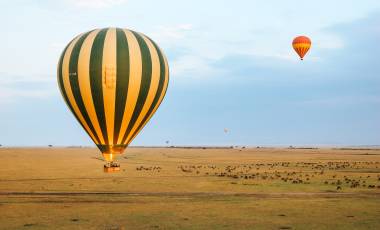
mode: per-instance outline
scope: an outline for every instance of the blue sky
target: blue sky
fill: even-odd
[[[57,59],[65,45],[77,34],[94,28],[114,26],[127,28],[142,32],[154,39],[163,49],[169,60],[171,76],[167,95],[159,110],[133,143],[133,145],[164,145],[166,140],[175,145],[380,145],[380,70],[378,54],[380,50],[380,0],[295,1],[266,1],[252,0],[226,1],[126,0],[105,0],[19,1],[1,1],[0,8],[4,10],[0,16],[2,31],[0,39],[0,144],[9,146],[54,145],[93,145],[67,108],[59,92],[56,81],[56,71]],[[300,62],[291,47],[292,38],[301,34],[308,35],[313,40],[313,45],[304,62]],[[230,129],[227,134],[223,132],[224,127]]]

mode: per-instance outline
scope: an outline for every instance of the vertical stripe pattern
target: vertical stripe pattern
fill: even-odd
[[[165,95],[169,80],[169,73],[167,60],[160,48],[151,39],[140,33],[125,29],[115,28],[107,28],[90,31],[80,35],[70,42],[63,52],[59,60],[57,71],[58,84],[63,97],[69,108],[84,129],[103,153],[121,153],[131,142],[151,118],[161,103]]]

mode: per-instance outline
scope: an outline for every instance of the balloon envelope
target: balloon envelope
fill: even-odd
[[[58,84],[65,102],[80,124],[100,150],[107,161],[113,161],[115,154],[122,153],[149,120],[158,108],[164,97],[168,86],[169,72],[167,59],[159,47],[148,37],[140,33],[128,29],[112,28],[96,29],[79,35],[72,40],[63,51],[58,64]]]
[[[311,46],[311,41],[308,37],[304,36],[299,36],[295,38],[294,39],[292,45],[294,49],[297,53],[299,56],[302,61],[304,57],[310,48]]]

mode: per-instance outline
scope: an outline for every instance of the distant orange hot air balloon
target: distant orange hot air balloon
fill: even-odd
[[[311,46],[311,41],[308,37],[304,36],[297,36],[293,41],[292,45],[294,49],[300,57],[300,58],[302,61],[304,57],[310,48]]]

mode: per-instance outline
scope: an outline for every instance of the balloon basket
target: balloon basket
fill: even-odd
[[[107,162],[104,166],[104,172],[106,173],[119,172],[120,170],[120,164],[115,162]]]

